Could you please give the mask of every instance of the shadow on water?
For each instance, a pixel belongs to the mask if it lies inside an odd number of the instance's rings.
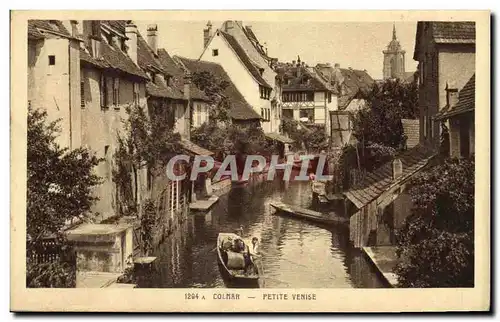
[[[277,180],[256,185],[233,189],[219,198],[219,202],[209,212],[190,214],[184,223],[156,249],[157,267],[146,287],[171,288],[181,287],[230,288],[262,287],[269,288],[301,288],[305,287],[318,288],[338,288],[353,287],[370,288],[383,286],[371,266],[361,252],[352,248],[349,242],[349,231],[347,227],[340,228],[322,227],[296,219],[274,215],[269,204],[273,199],[310,209],[312,201],[309,182],[285,182]],[[262,274],[258,285],[236,283],[223,279],[219,270],[215,248],[218,232],[234,232],[241,226],[244,230],[244,238],[258,237],[260,243],[259,248],[263,254],[259,264],[262,268]]]

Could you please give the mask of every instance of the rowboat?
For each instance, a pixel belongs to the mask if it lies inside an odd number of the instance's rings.
[[[289,215],[290,216],[299,218],[323,224],[330,225],[344,225],[349,223],[349,219],[340,216],[334,213],[325,214],[312,210],[290,205],[277,201],[270,203],[270,206],[274,208],[277,212]]]
[[[259,276],[259,269],[254,260],[252,255],[250,255],[248,244],[245,244],[246,251],[249,255],[250,265],[244,265],[247,263],[241,263],[242,253],[234,252],[230,249],[226,249],[224,243],[229,241],[233,242],[238,239],[243,240],[241,237],[233,233],[219,233],[217,240],[217,255],[219,267],[222,275],[233,282],[258,282]],[[232,261],[237,263],[239,265],[231,265],[230,261],[233,259],[238,259]]]

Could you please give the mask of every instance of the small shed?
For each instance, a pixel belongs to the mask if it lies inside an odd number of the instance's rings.
[[[346,211],[350,216],[350,239],[355,247],[390,245],[394,243],[394,230],[401,226],[405,218],[410,214],[411,206],[410,196],[406,192],[406,186],[409,180],[426,166],[435,154],[433,151],[419,145],[396,157],[393,161],[388,162],[379,168],[367,174],[361,183],[344,193],[346,200]]]

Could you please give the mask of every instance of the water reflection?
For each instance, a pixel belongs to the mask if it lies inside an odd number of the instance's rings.
[[[246,237],[257,236],[260,241],[260,249],[263,254],[260,265],[263,271],[263,277],[259,282],[259,287],[274,288],[293,287],[334,288],[359,287],[363,288],[384,287],[361,252],[351,248],[348,241],[348,229],[325,229],[309,223],[291,218],[273,215],[269,205],[272,200],[280,199],[284,202],[304,207],[310,207],[312,201],[308,182],[290,182],[276,181],[263,183],[256,186],[233,189],[221,198],[209,213],[191,214],[179,229],[162,243],[154,253],[158,258],[155,273],[148,284],[139,286],[164,288],[187,287],[241,287],[245,285],[230,285],[224,282],[219,271],[215,246],[218,232],[234,232],[242,225]]]

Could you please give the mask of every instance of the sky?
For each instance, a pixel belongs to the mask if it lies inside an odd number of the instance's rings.
[[[375,79],[382,79],[383,57],[383,51],[391,40],[392,36],[393,22],[301,22],[243,21],[243,25],[251,25],[254,32],[262,44],[266,44],[269,56],[274,57],[283,62],[290,62],[299,58],[310,66],[320,63],[339,63],[341,67],[351,67],[355,69],[365,69]],[[158,24],[158,42],[159,48],[164,48],[172,55],[178,55],[198,59],[203,51],[203,30],[206,26],[207,21],[183,21],[136,21],[139,30],[146,39],[147,25],[153,23]],[[405,62],[405,68],[406,72],[416,70],[417,63],[413,60],[413,51],[415,42],[416,22],[396,22],[397,37],[402,47],[406,51]],[[220,28],[222,21],[212,21],[213,29]]]

